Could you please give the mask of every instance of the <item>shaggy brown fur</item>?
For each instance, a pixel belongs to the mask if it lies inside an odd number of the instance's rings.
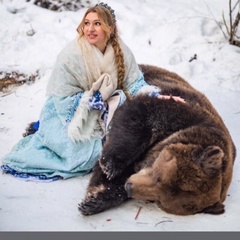
[[[146,81],[161,88],[161,94],[180,96],[185,99],[186,103],[177,102],[172,99],[168,100],[145,96],[139,96],[123,104],[116,112],[112,121],[112,127],[107,141],[104,147],[101,158],[97,163],[92,174],[85,198],[79,206],[79,210],[85,215],[89,215],[101,212],[107,209],[118,205],[130,198],[155,201],[161,209],[172,214],[185,215],[193,214],[202,212],[216,214],[224,213],[224,202],[232,177],[232,173],[236,150],[230,135],[220,116],[206,97],[177,75],[157,67],[145,65],[141,66]]]

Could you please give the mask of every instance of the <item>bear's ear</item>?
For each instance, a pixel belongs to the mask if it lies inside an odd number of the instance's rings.
[[[214,215],[223,214],[225,212],[224,205],[222,203],[218,202],[219,203],[216,203],[213,205],[206,208],[201,211],[203,213],[216,214]]]
[[[221,172],[222,164],[222,160],[224,155],[223,151],[220,147],[216,146],[210,146],[204,149],[199,149],[195,150],[192,154],[192,159],[200,165],[202,169],[205,174],[211,177],[215,177],[219,175]]]

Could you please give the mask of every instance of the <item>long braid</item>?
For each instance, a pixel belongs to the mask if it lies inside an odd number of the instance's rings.
[[[123,82],[125,76],[125,72],[124,59],[123,54],[118,41],[116,37],[113,37],[112,40],[112,44],[114,51],[115,55],[115,59],[117,68],[118,84],[118,88],[121,89],[125,88],[124,87]]]
[[[115,30],[112,34],[109,41],[110,41],[113,47],[115,55],[115,60],[117,69],[118,85],[118,89],[122,89],[124,92],[127,98],[130,98],[130,96],[127,92],[126,90],[126,86],[124,83],[125,75],[126,69],[125,71],[124,56],[118,40],[118,35],[116,27]]]

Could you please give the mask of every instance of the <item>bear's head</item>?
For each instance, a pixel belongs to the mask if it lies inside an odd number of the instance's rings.
[[[214,214],[220,214],[224,212],[224,206],[221,201],[222,181],[222,165],[224,154],[221,148],[217,146],[209,146],[205,148],[199,145],[177,143],[166,146],[159,154],[151,166],[141,170],[137,173],[132,175],[127,181],[125,187],[129,197],[144,200],[155,201],[161,209],[169,213],[179,215],[188,215],[202,212]]]

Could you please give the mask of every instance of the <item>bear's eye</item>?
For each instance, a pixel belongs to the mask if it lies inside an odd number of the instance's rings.
[[[157,177],[156,182],[159,183],[161,182],[161,178],[159,177]]]

